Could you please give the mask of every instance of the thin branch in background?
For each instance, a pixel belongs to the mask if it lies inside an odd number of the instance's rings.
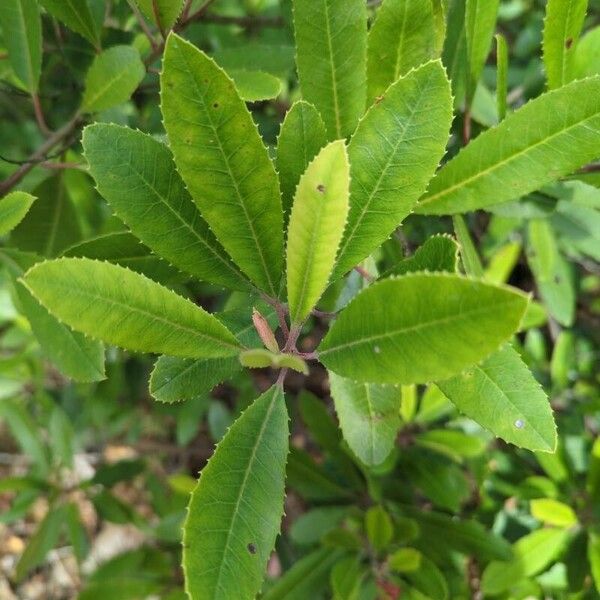
[[[600,163],[592,163],[590,164],[585,166],[581,168],[579,172],[583,174],[595,173],[600,172]]]
[[[360,275],[361,275],[364,279],[370,283],[374,282],[376,278],[367,272],[364,268],[360,266],[357,266],[353,269]]]
[[[53,162],[46,161],[38,163],[42,167],[51,170],[85,170],[86,166],[84,163],[70,162]]]
[[[78,111],[70,120],[59,129],[50,135],[40,147],[13,173],[3,181],[0,182],[0,196],[4,195],[8,192],[24,178],[37,164],[48,160],[48,153],[60,144],[71,137],[83,120]]]
[[[193,0],[186,0],[184,7],[179,18],[179,20],[185,20],[188,18],[193,2]]]
[[[46,122],[41,104],[39,95],[36,93],[32,93],[32,101],[36,120],[39,128],[43,135],[48,136],[52,133],[48,126]]]
[[[471,138],[472,130],[472,125],[471,110],[468,106],[464,111],[463,124],[462,140],[464,146],[468,145]]]

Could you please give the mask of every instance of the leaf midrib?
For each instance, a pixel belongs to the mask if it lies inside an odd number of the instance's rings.
[[[571,129],[579,127],[586,122],[598,117],[600,111],[597,110],[594,114],[587,116],[573,124],[556,132],[513,154],[506,158],[495,163],[489,167],[470,176],[447,188],[440,191],[433,195],[424,197],[419,204],[419,206],[424,206],[444,196],[451,194],[456,190],[469,185],[474,181],[485,176],[509,163],[539,146],[546,144],[553,139],[570,131]],[[444,168],[437,174],[437,178],[443,174]],[[493,131],[493,129],[487,131]]]
[[[451,315],[447,317],[432,320],[427,322],[400,328],[389,332],[366,337],[357,340],[334,346],[319,352],[320,357],[328,354],[359,345],[368,343],[391,337],[410,333],[454,321],[461,321],[472,316],[487,312],[491,309],[488,305],[487,307],[477,308],[465,311],[457,315]],[[505,301],[494,304],[493,306],[496,310],[514,303],[513,298]]]

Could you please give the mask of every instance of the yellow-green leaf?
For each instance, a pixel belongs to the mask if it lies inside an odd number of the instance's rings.
[[[288,233],[287,256],[287,283],[290,314],[293,323],[300,323],[308,316],[326,288],[334,265],[337,252],[343,233],[348,211],[349,186],[350,186],[348,157],[344,141],[340,140],[327,145],[309,165],[298,185],[291,214]]]
[[[143,276],[116,265],[83,258],[65,258],[37,264],[26,273],[22,280],[35,297],[55,316],[76,330],[104,341],[135,351],[165,354],[187,358],[205,358],[231,356],[238,352],[239,344],[233,334],[213,316],[191,302]]]
[[[21,191],[17,191],[9,194],[0,200],[0,236],[4,236],[17,226],[25,217],[36,198],[30,194]]]

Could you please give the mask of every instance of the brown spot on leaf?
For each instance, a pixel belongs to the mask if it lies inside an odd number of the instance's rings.
[[[573,43],[573,38],[570,37],[566,39],[565,44],[566,48],[569,49],[572,47]]]
[[[385,95],[381,95],[377,97],[376,96],[375,103],[376,105],[381,103],[385,98]]]
[[[250,543],[247,546],[247,548],[250,554],[256,554],[257,550],[257,549],[255,545],[256,544]]]
[[[317,191],[321,193],[325,193],[326,189],[324,185],[323,184],[319,184],[317,187]]]

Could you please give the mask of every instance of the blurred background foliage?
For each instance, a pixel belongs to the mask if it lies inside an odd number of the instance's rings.
[[[234,308],[241,300],[210,286],[193,284],[133,239],[96,191],[86,169],[79,142],[82,126],[93,121],[121,123],[164,138],[159,107],[158,73],[163,41],[145,2],[86,0],[95,33],[81,36],[57,18],[51,2],[42,2],[43,59],[37,100],[16,76],[5,49],[10,31],[0,35],[0,196],[17,184],[39,199],[0,251],[0,599],[184,599],[180,567],[181,525],[194,480],[231,422],[270,381],[270,373],[240,373],[213,391],[178,404],[159,404],[149,396],[147,382],[153,366],[149,359],[108,348],[105,380],[77,384],[64,375],[59,351],[33,332],[14,285],[24,258],[13,249],[54,257],[88,243],[87,253],[144,271],[211,309]],[[537,301],[516,346],[550,396],[561,438],[557,454],[533,454],[500,442],[459,413],[435,386],[403,388],[399,433],[390,455],[380,466],[367,467],[341,442],[324,372],[315,367],[308,378],[291,377],[288,402],[294,418],[284,525],[269,567],[264,599],[475,598],[600,598],[600,380],[598,373],[600,334],[600,172],[591,169],[527,197],[467,217],[489,278],[533,292]],[[176,29],[209,54],[238,82],[266,141],[274,146],[282,118],[299,93],[295,72],[290,0],[195,0],[186,4]],[[541,47],[546,2],[540,0],[502,0],[496,29],[505,36],[509,47],[508,103],[513,110],[546,89]],[[111,99],[108,107],[79,112],[98,47],[133,47],[144,65],[143,76],[130,97]],[[451,219],[411,216],[365,268],[393,264],[437,232],[453,233]],[[473,136],[497,123],[495,52],[492,48],[471,108]],[[600,74],[600,0],[591,0],[575,63],[578,77]],[[460,89],[455,88],[457,109],[450,154],[459,149],[463,122]],[[47,140],[43,121],[52,132],[69,126],[48,152],[37,153]],[[451,75],[455,66],[447,41],[443,56]],[[322,310],[333,309],[339,288],[322,302]],[[363,284],[356,272],[345,285],[355,289]]]

